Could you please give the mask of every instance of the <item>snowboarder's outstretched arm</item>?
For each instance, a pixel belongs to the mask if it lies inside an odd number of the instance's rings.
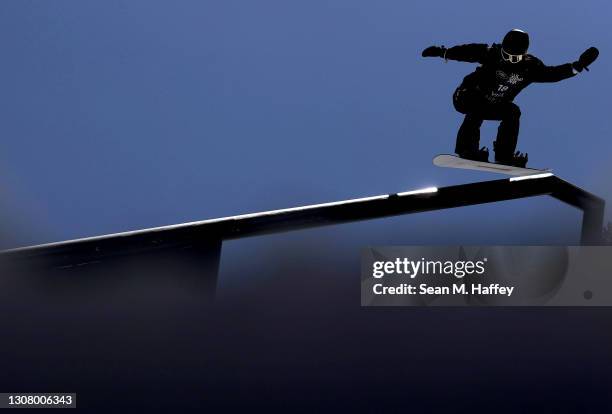
[[[548,66],[543,63],[539,60],[537,60],[537,64],[533,73],[533,81],[541,83],[548,83],[557,82],[575,76],[576,72],[573,68],[571,63],[564,64],[555,66]]]
[[[440,57],[446,60],[452,60],[475,63],[481,63],[485,58],[490,47],[486,44],[471,43],[473,44],[467,44],[455,46],[450,48],[446,48],[443,46],[431,46],[423,50],[422,55],[424,57]]]
[[[597,58],[599,53],[596,47],[591,47],[581,54],[578,60],[574,62],[556,66],[547,66],[538,60],[533,78],[534,82],[555,82],[572,77],[584,69],[589,70],[588,66],[594,62]]]

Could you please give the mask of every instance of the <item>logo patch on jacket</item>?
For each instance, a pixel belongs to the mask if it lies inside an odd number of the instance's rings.
[[[496,75],[499,80],[504,81],[510,84],[514,85],[518,83],[523,81],[524,79],[517,74],[513,74],[509,75],[504,72],[501,70],[496,70]]]
[[[518,74],[512,74],[508,79],[508,83],[513,84],[513,85],[523,81],[523,77],[522,79]]]

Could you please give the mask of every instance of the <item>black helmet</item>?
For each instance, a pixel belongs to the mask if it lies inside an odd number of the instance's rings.
[[[517,29],[513,29],[504,36],[502,43],[502,53],[504,60],[511,61],[512,63],[516,63],[522,59],[522,55],[526,53],[529,46],[529,35],[524,31]]]

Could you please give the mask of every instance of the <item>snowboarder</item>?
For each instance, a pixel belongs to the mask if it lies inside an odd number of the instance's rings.
[[[496,120],[500,122],[496,139],[493,143],[495,162],[522,167],[526,165],[529,156],[516,150],[519,129],[520,109],[513,101],[520,91],[533,82],[555,82],[572,77],[585,69],[597,59],[599,52],[595,47],[591,47],[581,54],[577,61],[557,66],[547,66],[535,56],[528,54],[529,38],[527,33],[518,29],[513,29],[506,34],[501,44],[467,44],[446,48],[442,46],[430,46],[423,50],[422,57],[434,57],[481,64],[476,70],[465,77],[453,95],[453,104],[456,110],[466,116],[458,131],[455,152],[462,158],[488,162],[489,151],[485,146],[479,149],[480,129],[483,120]]]

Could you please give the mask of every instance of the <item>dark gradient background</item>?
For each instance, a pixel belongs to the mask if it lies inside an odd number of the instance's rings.
[[[420,58],[420,50],[427,45],[499,41],[507,29],[519,27],[531,32],[532,52],[551,65],[575,60],[584,49],[595,44],[602,54],[590,71],[558,84],[533,85],[516,100],[523,112],[519,149],[529,152],[532,166],[553,167],[560,176],[610,200],[611,120],[609,2],[594,2],[427,2],[417,5],[402,1],[162,1],[1,1],[0,6],[0,249],[229,215],[495,178],[488,174],[437,169],[430,164],[434,154],[451,151],[461,116],[453,111],[450,98],[454,88],[475,65]],[[181,273],[171,282],[136,275],[137,284],[104,279],[57,283],[32,276],[25,281],[1,277],[2,318],[0,391],[77,391],[80,407],[165,407],[174,402],[184,407],[305,409],[385,407],[420,412],[446,407],[449,411],[476,410],[486,403],[490,412],[518,412],[537,407],[539,411],[606,412],[612,381],[612,311],[605,309],[363,309],[359,305],[359,250],[366,245],[419,244],[568,244],[578,242],[579,213],[551,199],[541,198],[465,208],[225,243],[215,304],[205,306],[195,293],[179,289]],[[485,124],[481,141],[490,146],[497,125]],[[167,295],[151,294],[167,283]]]

